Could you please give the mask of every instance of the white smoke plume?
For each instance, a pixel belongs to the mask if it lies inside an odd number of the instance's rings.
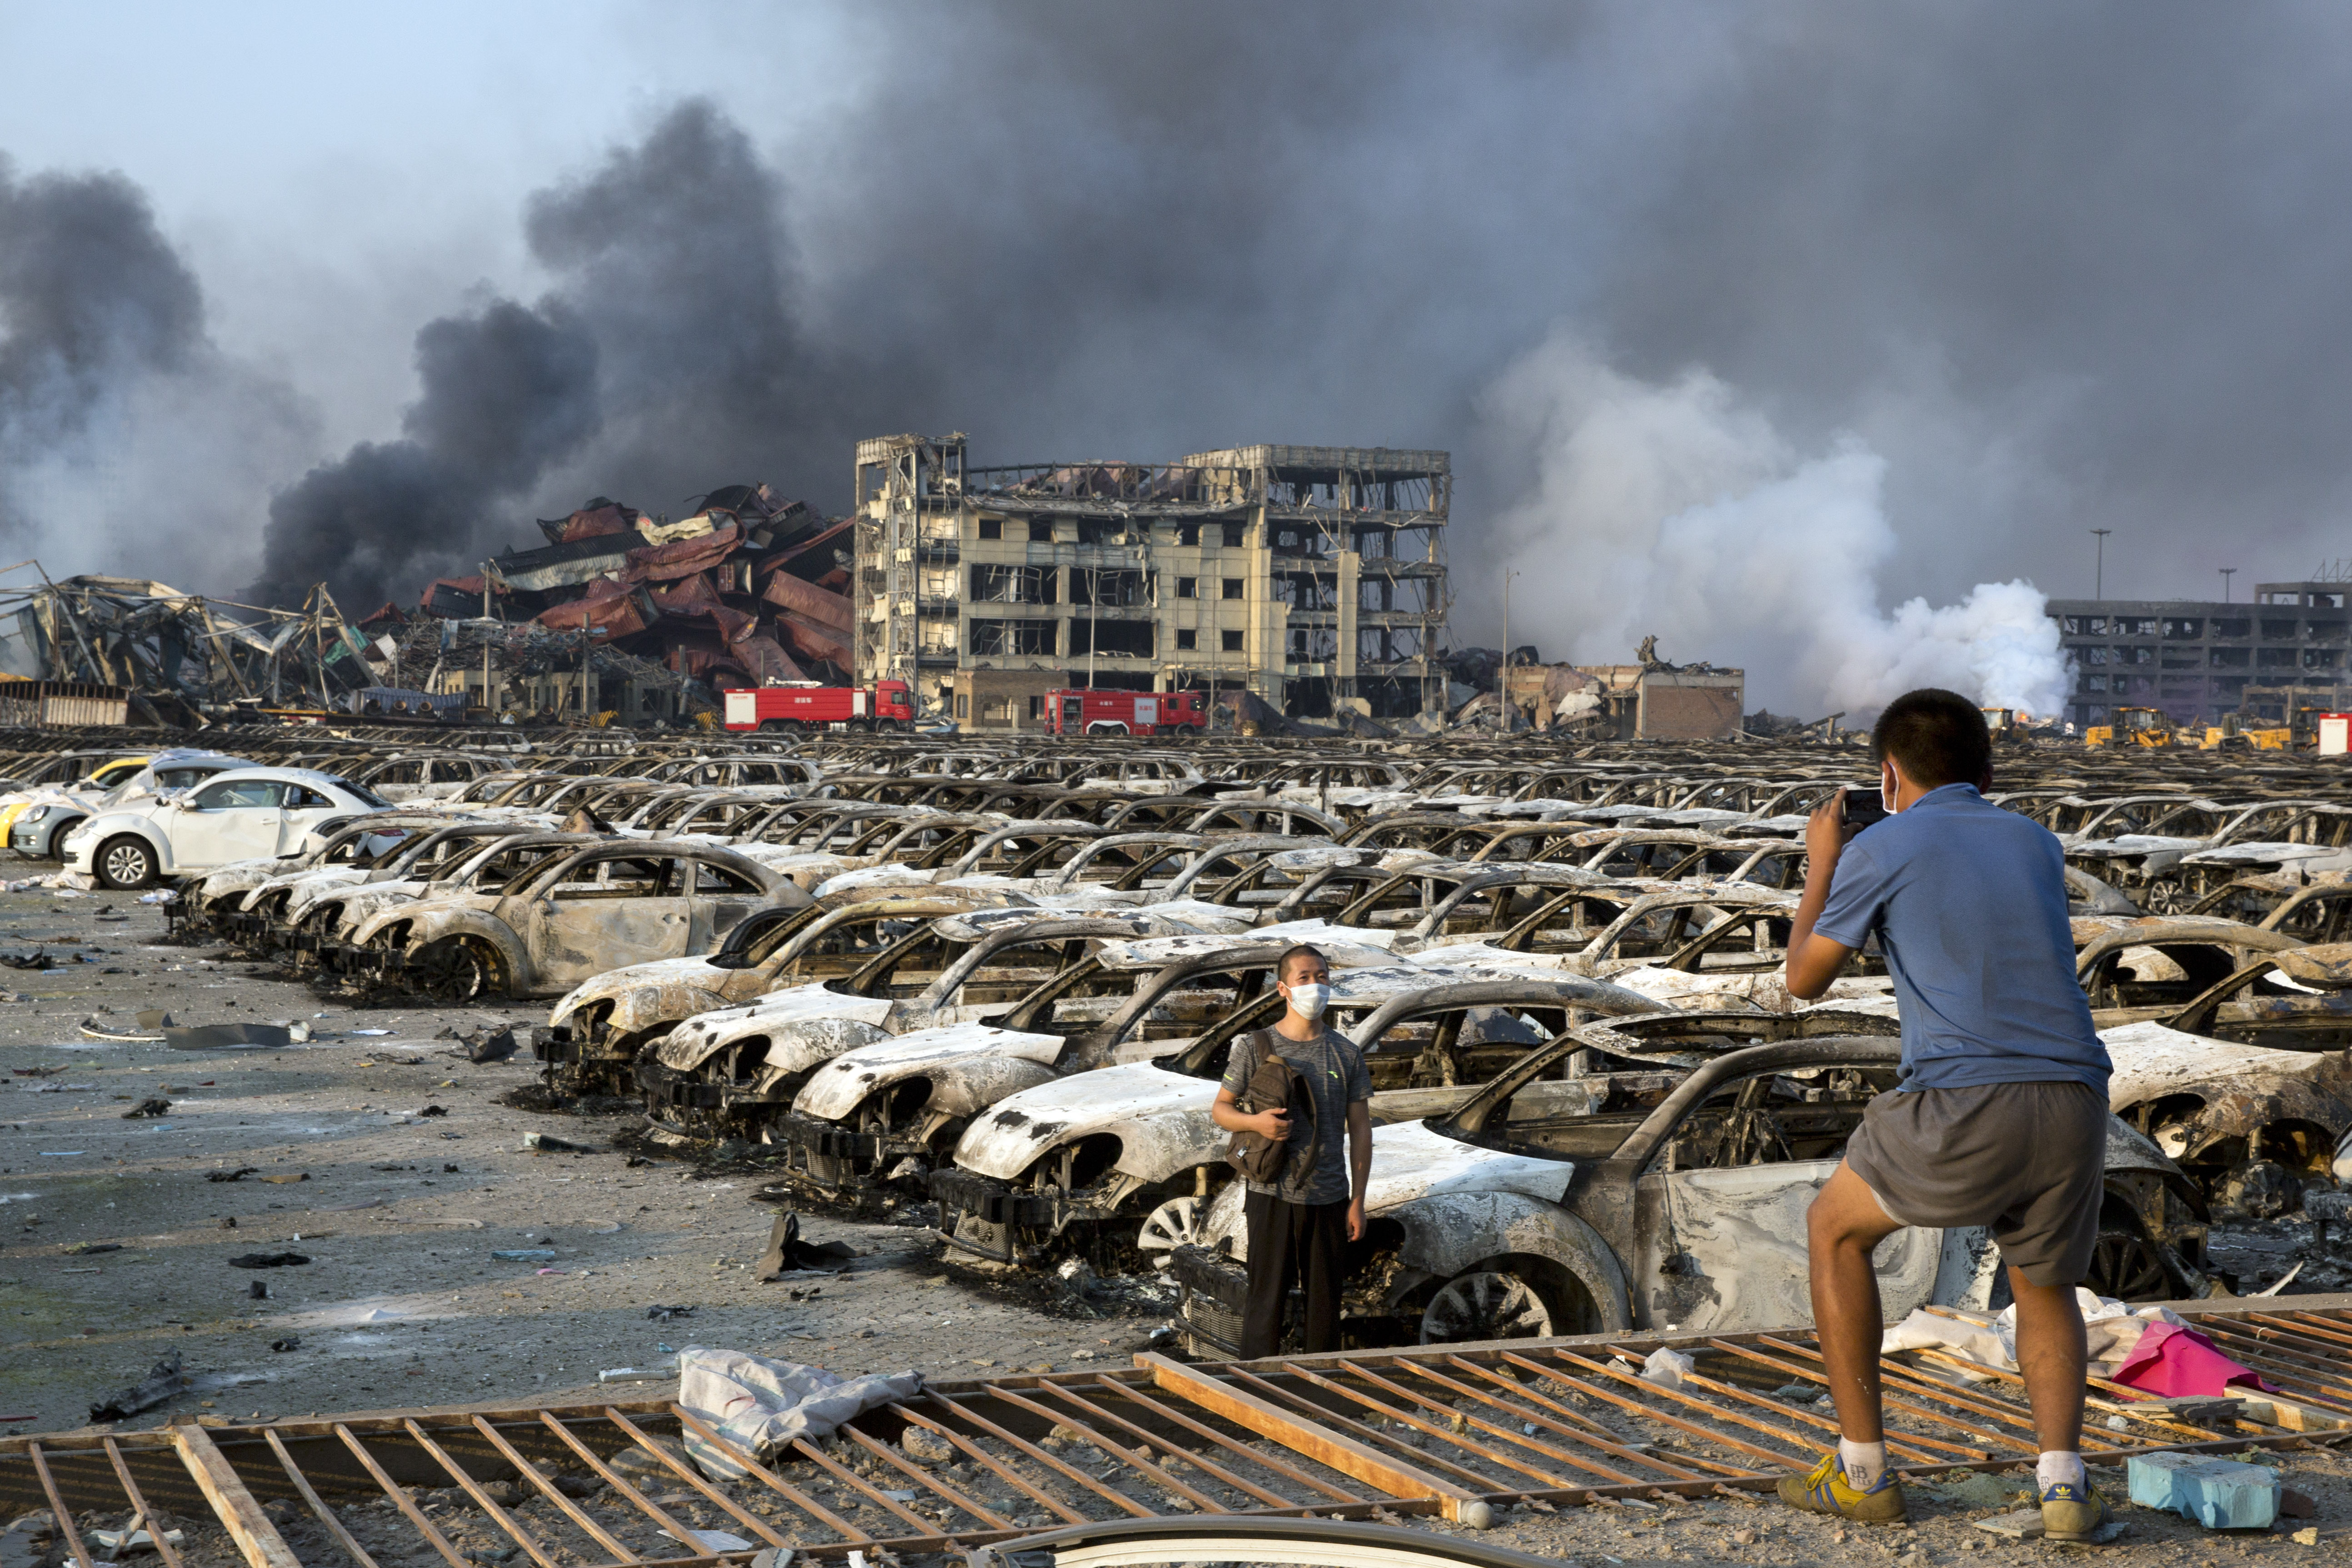
[[[1530,490],[1496,520],[1496,535],[1517,578],[1511,639],[1585,663],[1624,662],[1644,635],[1656,634],[1662,658],[1745,668],[1749,700],[1809,718],[1841,709],[1860,718],[1913,687],[1944,686],[1984,702],[2047,716],[2062,708],[2071,680],[2043,594],[2024,580],[1979,584],[1960,604],[1933,607],[1919,597],[1882,611],[1877,576],[1898,544],[1883,503],[1885,461],[1852,437],[1814,456],[1794,450],[1760,411],[1705,370],[1657,385],[1617,373],[1576,338],[1559,333],[1511,366],[1482,399],[1479,411],[1504,444],[1533,456]]]

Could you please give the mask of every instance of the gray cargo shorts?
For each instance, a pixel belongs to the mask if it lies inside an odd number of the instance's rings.
[[[2041,1081],[1881,1093],[1871,1101],[1845,1152],[1844,1161],[1872,1190],[1889,1216],[1903,1226],[1929,1227],[1988,1226],[2007,1262],[2040,1287],[2076,1285],[2088,1274],[2097,1234],[2103,1193],[2108,1111],[2104,1096],[2076,1081]]]

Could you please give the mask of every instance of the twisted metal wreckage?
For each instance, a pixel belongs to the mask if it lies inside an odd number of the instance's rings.
[[[461,704],[515,705],[507,689],[536,678],[559,678],[539,694],[541,705],[567,707],[588,700],[562,681],[587,668],[635,716],[684,714],[722,683],[848,678],[850,620],[845,555],[833,544],[848,526],[760,486],[734,485],[698,499],[694,514],[674,524],[599,497],[564,519],[541,521],[549,546],[495,556],[473,577],[436,579],[412,612],[389,603],[354,620],[321,584],[294,610],[188,593],[155,580],[88,574],[0,592],[0,674],[121,701],[114,721],[188,728],[254,710],[393,710],[394,698],[417,712]],[[463,671],[464,689],[440,693]]]

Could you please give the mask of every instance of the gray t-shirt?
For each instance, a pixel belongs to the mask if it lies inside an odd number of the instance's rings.
[[[1260,1041],[1271,1043],[1275,1053],[1300,1074],[1313,1106],[1318,1147],[1312,1163],[1294,1158],[1286,1162],[1275,1184],[1247,1183],[1250,1191],[1270,1194],[1292,1203],[1318,1205],[1347,1201],[1351,1195],[1346,1150],[1347,1107],[1370,1099],[1371,1079],[1362,1051],[1339,1033],[1327,1028],[1317,1040],[1296,1041],[1270,1029],[1236,1037],[1221,1086],[1237,1097],[1244,1095],[1260,1062]],[[1294,1114],[1291,1139],[1304,1141],[1310,1133]]]

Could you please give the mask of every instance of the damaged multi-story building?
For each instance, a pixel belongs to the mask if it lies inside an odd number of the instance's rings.
[[[2117,707],[2153,707],[2180,724],[2216,722],[2231,712],[2259,722],[2284,723],[2299,708],[2337,709],[2352,685],[2352,581],[2331,578],[2256,584],[2252,602],[2082,600],[2051,599],[2046,611],[2058,624],[2064,653],[2074,667],[2074,689],[2063,716],[2081,725],[2109,724]]]
[[[1449,454],[1433,450],[1261,445],[1203,452],[1160,463],[1106,462],[971,468],[962,435],[873,437],[856,447],[854,596],[856,678],[907,679],[927,709],[979,731],[1040,727],[1047,691],[1069,686],[1248,693],[1286,715],[1315,719],[1349,710],[1377,718],[1407,717],[1444,707],[1447,590],[1444,542],[1451,488]]]

